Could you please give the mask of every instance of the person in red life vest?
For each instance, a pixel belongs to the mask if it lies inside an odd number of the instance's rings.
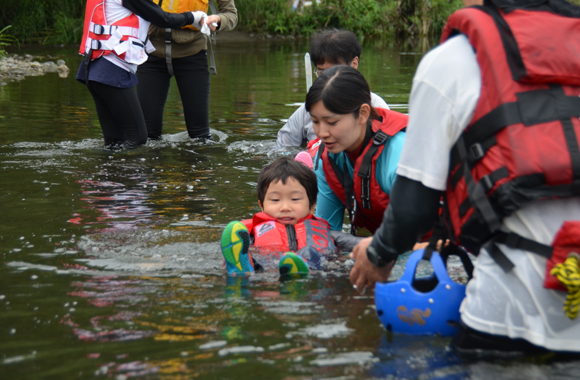
[[[328,69],[315,81],[306,97],[306,110],[310,113],[313,123],[313,129],[320,140],[318,144],[310,145],[310,151],[315,158],[314,163],[319,189],[316,212],[316,216],[328,221],[333,230],[342,230],[345,207],[349,214],[353,235],[356,228],[365,228],[372,233],[379,227],[385,209],[389,202],[389,195],[396,178],[396,168],[405,138],[404,130],[407,125],[408,116],[397,112],[372,106],[369,86],[362,74],[357,70],[348,66],[335,66]]]
[[[145,144],[147,140],[147,131],[141,107],[134,89],[138,81],[135,74],[138,66],[147,60],[148,53],[154,50],[147,37],[147,31],[151,22],[162,27],[181,27],[187,25],[199,25],[203,12],[166,13],[156,4],[151,1],[137,0],[87,0],[83,36],[79,53],[85,57],[80,66],[76,78],[79,82],[86,84],[94,100],[107,149],[131,149]]]
[[[578,140],[580,129],[580,8],[563,0],[532,2],[525,0],[463,0],[466,7],[451,15],[444,29],[440,45],[423,58],[415,74],[409,103],[410,115],[407,138],[397,170],[398,177],[382,224],[373,237],[363,240],[352,252],[355,263],[350,275],[351,281],[359,291],[387,280],[396,258],[411,247],[416,238],[430,228],[437,217],[440,198],[444,194],[444,215],[451,240],[478,255],[473,276],[467,285],[466,296],[461,307],[461,323],[453,344],[459,353],[508,351],[542,355],[548,352],[576,355],[580,354],[580,321],[577,317],[580,298],[578,255],[580,251],[580,150]]]
[[[229,275],[253,272],[257,265],[248,251],[251,244],[260,254],[277,257],[278,254],[286,252],[279,261],[280,274],[293,273],[309,273],[309,269],[323,269],[324,257],[339,252],[336,245],[329,226],[325,220],[314,216],[318,191],[316,177],[314,173],[307,165],[284,156],[267,165],[259,175],[257,189],[258,201],[261,211],[248,220],[230,222],[222,235],[222,249]],[[344,236],[337,237],[342,246],[348,245],[352,248],[359,241],[355,238],[346,240]]]

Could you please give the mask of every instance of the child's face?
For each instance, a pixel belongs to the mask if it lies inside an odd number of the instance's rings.
[[[271,183],[268,188],[263,202],[260,206],[263,212],[274,218],[279,222],[283,224],[289,224],[293,225],[297,224],[299,220],[309,215],[314,213],[315,205],[309,206],[309,202],[306,190],[294,177],[288,177],[284,185],[281,180]]]

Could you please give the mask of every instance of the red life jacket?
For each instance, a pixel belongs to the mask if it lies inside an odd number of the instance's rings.
[[[91,60],[107,55],[113,54],[123,61],[132,64],[141,64],[147,60],[147,53],[154,50],[147,37],[147,33],[150,23],[133,13],[112,23],[107,23],[105,8],[108,0],[87,0],[82,42],[79,51],[82,56],[92,50]]]
[[[361,153],[354,163],[354,170],[352,179],[349,174],[347,168],[339,168],[334,159],[330,158],[323,144],[309,143],[309,147],[320,151],[318,157],[322,160],[325,177],[330,188],[346,207],[349,212],[352,233],[356,227],[364,227],[373,233],[377,230],[383,219],[383,215],[388,205],[389,195],[382,191],[376,179],[375,173],[377,160],[389,139],[407,126],[408,116],[391,110],[376,108],[383,121],[373,120],[372,126],[365,137]],[[319,160],[315,160],[317,168]]]
[[[497,243],[538,253],[546,257],[551,257],[552,248],[511,233],[500,232],[501,220],[533,201],[545,199],[580,196],[580,150],[578,140],[580,129],[580,19],[536,9],[516,9],[506,13],[491,6],[476,6],[462,9],[451,15],[443,31],[441,43],[458,33],[466,35],[475,51],[482,78],[481,93],[472,119],[452,149],[449,175],[445,197],[445,212],[446,222],[452,239],[476,254],[483,244],[504,270],[508,271],[514,266],[497,247]]]
[[[295,225],[288,225],[277,222],[276,219],[263,212],[260,212],[254,215],[252,219],[243,220],[242,223],[245,224],[254,240],[253,246],[265,248],[271,251],[284,252],[291,251],[295,252],[307,246],[313,247],[322,252],[329,250],[336,253],[337,249],[330,235],[330,228],[328,223],[323,219],[310,215],[302,219]]]

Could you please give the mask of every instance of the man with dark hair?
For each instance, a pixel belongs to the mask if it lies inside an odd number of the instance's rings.
[[[322,74],[326,69],[338,65],[346,65],[354,68],[358,68],[362,48],[355,34],[346,30],[333,29],[324,30],[313,34],[310,39],[310,52],[311,60],[315,67],[314,73],[318,76]],[[276,148],[283,148],[293,146],[300,146],[316,138],[312,125],[312,121],[309,114],[306,110],[303,103],[291,116],[286,123],[277,134]],[[374,93],[371,93],[371,102],[373,107],[389,109],[388,105],[381,97]]]
[[[310,46],[309,51],[311,59],[315,66],[316,73],[319,77],[325,69],[337,65],[348,65],[354,67],[358,66],[362,48],[355,34],[349,31],[333,29],[327,29],[320,32],[313,34],[310,40]]]

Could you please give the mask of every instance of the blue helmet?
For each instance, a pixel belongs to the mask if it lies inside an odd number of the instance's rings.
[[[375,290],[375,301],[377,314],[382,323],[389,331],[414,335],[428,335],[439,334],[445,336],[454,334],[460,318],[459,307],[465,295],[466,286],[454,282],[449,276],[442,257],[436,252],[430,253],[422,249],[414,252],[409,256],[404,274],[398,281],[385,283],[377,283]],[[418,263],[424,258],[430,262],[434,270],[433,276],[427,279],[416,279],[415,274]],[[464,259],[470,260],[465,254],[462,260],[469,276],[472,276]]]

